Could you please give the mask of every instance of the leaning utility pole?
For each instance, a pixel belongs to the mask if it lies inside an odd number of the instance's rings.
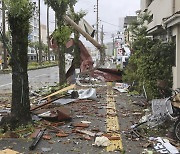
[[[41,13],[40,6],[40,0],[38,0],[38,4],[39,14],[39,64],[43,63],[42,62],[42,49],[41,36],[41,15],[40,11]]]
[[[2,24],[3,38],[3,39],[7,38],[5,36],[6,26],[5,23],[6,25],[5,21],[6,23],[5,18],[5,5],[3,0],[2,2]],[[4,63],[3,61],[4,65],[3,63],[3,69],[4,69],[8,68],[7,57],[7,50],[5,46],[6,45],[3,45],[4,53]],[[5,41],[7,41],[6,39]]]
[[[100,63],[98,64],[102,65],[104,63],[105,53],[104,47],[103,47],[95,40],[87,33],[83,30],[72,20],[66,15],[64,17],[65,21],[69,24],[76,30],[80,33],[88,40],[100,51]]]

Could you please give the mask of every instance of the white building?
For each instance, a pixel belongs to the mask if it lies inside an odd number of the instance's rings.
[[[28,37],[29,41],[32,42],[38,42],[39,40],[39,22],[38,13],[34,13],[36,14],[30,19],[30,33]],[[37,61],[38,55],[34,48],[28,47],[28,57],[29,61]],[[38,1],[36,0],[30,0],[30,1],[35,3],[38,8]]]
[[[137,20],[137,16],[126,16],[124,19],[124,40],[125,44],[126,44],[131,47],[131,45],[134,40],[134,38],[132,34],[128,29],[132,22],[136,21]]]
[[[180,0],[141,0],[141,10],[144,12],[150,12],[150,14],[152,17],[152,22],[151,22],[147,25],[148,27],[148,33],[154,37],[160,37],[165,41],[169,40],[170,39],[176,42],[176,53],[175,66],[172,68],[173,72],[173,88],[180,88],[180,41]]]

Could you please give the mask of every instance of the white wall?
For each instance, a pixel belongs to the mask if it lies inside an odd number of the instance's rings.
[[[180,11],[180,0],[175,0],[175,12]]]
[[[173,89],[180,88],[180,42],[179,44],[180,40],[180,25],[178,25],[174,27],[173,30],[173,36],[176,36],[176,65],[177,66],[173,67]]]
[[[157,25],[161,25],[162,23],[162,19],[165,18],[166,18],[172,15],[173,11],[173,0],[155,0],[149,5],[148,10],[149,11],[151,12],[149,13],[153,15],[153,19],[151,23],[148,25],[148,29],[150,29],[156,26]]]

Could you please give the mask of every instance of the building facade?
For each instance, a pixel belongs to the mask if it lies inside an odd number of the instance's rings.
[[[149,35],[153,36],[154,37],[158,37],[165,41],[172,40],[176,43],[176,52],[175,65],[172,69],[173,73],[173,89],[180,88],[180,41],[180,1],[178,0],[141,0],[141,11],[146,12],[150,12],[151,17],[152,15],[152,20],[147,26]]]
[[[126,44],[130,47],[131,47],[131,43],[132,43],[134,39],[132,34],[128,29],[131,23],[137,20],[137,16],[126,16],[124,19],[124,40],[125,44]]]

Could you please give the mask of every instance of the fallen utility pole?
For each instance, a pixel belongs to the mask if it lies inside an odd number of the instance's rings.
[[[102,46],[96,41],[87,33],[83,30],[71,19],[66,15],[64,17],[65,21],[69,24],[76,30],[80,33],[88,40],[100,51],[100,64],[103,64],[104,63],[105,53],[104,47]]]

